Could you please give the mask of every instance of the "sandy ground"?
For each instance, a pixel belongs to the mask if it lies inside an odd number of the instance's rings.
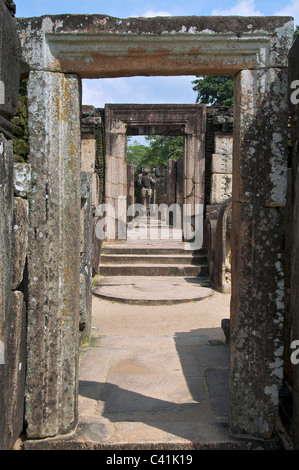
[[[178,332],[191,331],[201,329],[215,330],[208,333],[214,339],[223,339],[223,333],[221,327],[221,320],[230,317],[230,295],[218,293],[217,292],[212,296],[200,301],[174,305],[158,306],[148,306],[130,305],[104,300],[94,296],[93,299],[93,306],[92,333],[94,336],[103,335],[112,335],[135,336],[147,334],[152,335],[172,335]]]

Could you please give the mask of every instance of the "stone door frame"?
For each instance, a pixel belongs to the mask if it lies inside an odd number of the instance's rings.
[[[283,217],[286,198],[288,93],[287,76],[288,52],[292,43],[294,26],[292,17],[186,17],[117,19],[102,15],[60,15],[16,20],[23,48],[23,72],[29,74],[28,90],[30,146],[33,185],[31,198],[28,264],[29,287],[28,298],[28,360],[26,406],[27,434],[29,438],[41,438],[68,432],[76,427],[77,419],[78,371],[79,254],[80,248],[80,134],[78,126],[80,111],[79,99],[80,79],[130,76],[189,75],[235,75],[235,120],[234,131],[232,227],[232,283],[229,400],[229,426],[233,433],[270,438],[275,427],[283,366],[283,318],[284,314]]]
[[[105,169],[105,202],[112,206],[117,217],[119,198],[127,199],[127,163],[126,159],[127,149],[126,138],[129,129],[129,134],[140,135],[158,134],[163,135],[183,135],[185,140],[184,151],[184,204],[190,206],[190,216],[195,215],[195,204],[204,204],[205,198],[205,139],[206,117],[206,105],[154,104],[149,105],[127,104],[106,104],[105,109],[105,138],[106,146]],[[111,240],[117,237],[118,218],[116,217],[116,222],[108,217],[107,239]],[[125,218],[122,222],[126,225],[126,213],[121,213]]]

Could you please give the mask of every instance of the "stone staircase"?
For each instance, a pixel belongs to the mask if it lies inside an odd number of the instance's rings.
[[[150,246],[134,247],[130,243],[122,244],[111,244],[107,243],[103,247],[100,261],[99,276],[183,276],[207,278],[209,275],[207,252],[205,248],[193,251],[188,251],[181,247],[175,248],[174,247],[168,248],[164,245],[159,247],[154,245]]]

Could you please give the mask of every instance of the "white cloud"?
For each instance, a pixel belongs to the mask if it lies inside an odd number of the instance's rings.
[[[255,2],[254,0],[238,0],[237,4],[227,9],[219,10],[221,9],[213,9],[211,14],[214,16],[220,15],[220,16],[224,15],[225,16],[263,16],[263,13],[256,9]]]
[[[298,0],[291,0],[291,2],[283,8],[274,14],[277,16],[289,16],[294,17],[295,26],[299,24],[299,4]]]
[[[170,12],[164,11],[157,11],[149,10],[144,14],[141,16],[145,17],[149,17],[168,16],[172,16]]]
[[[196,93],[193,91],[191,81],[196,77],[190,76],[182,76],[178,77],[136,77],[108,79],[90,80],[83,80],[83,104],[88,104],[100,108],[104,107],[106,103],[137,103],[144,104],[175,103],[190,104],[195,103]]]

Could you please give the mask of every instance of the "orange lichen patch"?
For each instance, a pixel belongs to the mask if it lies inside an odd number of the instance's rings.
[[[228,57],[225,59],[222,57],[210,57],[201,54],[197,47],[185,52],[184,56],[173,54],[165,48],[160,48],[152,52],[147,51],[143,48],[130,48],[125,55],[99,54],[89,53],[87,58],[79,57],[67,58],[64,56],[59,56],[59,68],[64,70],[68,73],[72,73],[76,72],[81,78],[108,78],[132,76],[160,76],[191,75],[203,75],[218,74],[233,75],[243,69],[250,69],[256,67],[256,60],[252,57]]]

